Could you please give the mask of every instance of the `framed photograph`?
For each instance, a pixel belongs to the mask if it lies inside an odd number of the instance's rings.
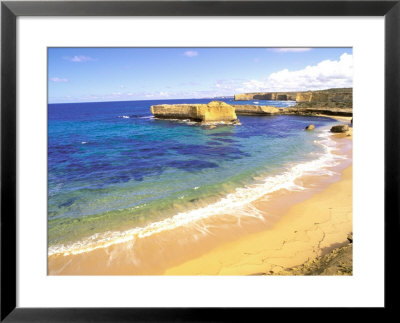
[[[3,1],[1,7],[1,139],[1,320],[6,322],[33,321],[72,322],[95,321],[235,321],[271,308],[395,308],[389,293],[398,280],[390,255],[397,253],[393,239],[398,232],[399,110],[400,5],[398,1],[94,1],[26,1]]]

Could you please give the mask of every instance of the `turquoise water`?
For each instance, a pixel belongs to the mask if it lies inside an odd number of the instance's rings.
[[[218,125],[214,128],[186,121],[153,119],[150,112],[150,105],[165,103],[208,103],[211,99],[179,100],[54,104],[48,105],[48,237],[49,247],[53,252],[75,243],[82,245],[87,241],[94,242],[108,233],[150,227],[156,223],[161,226],[179,213],[181,221],[185,216],[189,219],[195,214],[190,210],[200,210],[197,214],[210,212],[210,204],[216,210],[249,198],[249,191],[239,191],[257,184],[255,195],[287,184],[307,168],[314,168],[312,161],[321,161],[314,167],[318,167],[328,160],[326,146],[320,144],[325,134],[324,129],[335,123],[332,119],[320,117],[286,116],[239,116],[242,125]],[[284,107],[294,102],[257,100],[248,102],[239,101],[234,104],[263,104]],[[316,131],[308,132],[303,129],[310,123],[316,124]],[[228,103],[235,103],[230,99],[223,99]],[[304,169],[295,165],[306,165]]]

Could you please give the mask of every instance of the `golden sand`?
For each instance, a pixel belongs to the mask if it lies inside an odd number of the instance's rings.
[[[346,243],[348,234],[352,231],[352,167],[350,166],[343,171],[341,181],[332,184],[325,190],[294,206],[270,229],[243,237],[236,241],[226,243],[197,258],[165,271],[164,275],[244,275],[270,273],[278,272],[284,269],[299,265],[311,259],[322,255]]]
[[[53,255],[48,258],[48,274],[53,275],[231,275],[276,274],[285,269],[303,264],[308,260],[326,254],[334,248],[346,244],[347,236],[352,230],[352,167],[348,166],[341,174],[340,180],[333,183],[329,176],[316,176],[303,177],[298,180],[300,185],[309,188],[305,191],[291,192],[283,190],[270,194],[268,199],[262,198],[251,203],[251,207],[268,218],[267,223],[253,218],[239,218],[221,214],[216,217],[206,219],[204,223],[195,223],[190,227],[185,226],[156,235],[122,243],[76,255]],[[351,136],[333,136],[342,144],[351,148]],[[349,165],[351,161],[351,153],[347,147]],[[208,229],[204,232],[198,232],[204,225]]]
[[[256,232],[261,223],[246,223],[249,234],[244,234],[233,224],[223,231],[223,238],[212,231],[203,241],[189,245],[179,243],[188,233],[184,231],[166,232],[162,239],[141,239],[132,245],[129,242],[78,255],[49,257],[49,274],[74,275],[128,275],[132,274],[169,275],[227,275],[276,274],[281,270],[302,264],[308,260],[322,255],[347,242],[347,234],[352,231],[352,166],[343,171],[341,180],[330,185],[323,191],[314,195],[307,193],[310,197],[304,201],[304,192],[296,193],[287,196],[283,193],[275,195],[276,199],[275,204],[260,200],[255,202],[255,206],[275,215],[275,223],[261,226],[261,232]],[[295,203],[299,199],[303,201],[288,208],[285,201]],[[223,223],[215,223],[216,229]]]

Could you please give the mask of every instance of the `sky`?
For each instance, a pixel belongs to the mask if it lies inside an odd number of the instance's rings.
[[[352,87],[353,61],[352,48],[74,48],[48,48],[48,103],[146,100],[198,98],[206,98],[226,96],[232,96],[237,93],[280,91],[301,91],[345,87]]]

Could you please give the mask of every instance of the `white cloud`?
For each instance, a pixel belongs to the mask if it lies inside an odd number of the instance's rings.
[[[65,78],[53,77],[49,79],[53,82],[68,82],[68,79]]]
[[[64,59],[72,62],[76,62],[80,63],[81,62],[94,61],[95,59],[91,57],[82,55],[76,55],[72,57],[67,56],[63,57]]]
[[[277,52],[285,53],[286,52],[306,52],[311,50],[313,48],[273,48],[272,51]]]
[[[173,91],[165,91],[169,86],[165,87],[164,91],[145,92],[117,91],[112,93],[81,98],[73,98],[77,102],[101,100],[107,101],[112,100],[132,100],[155,99],[186,98],[206,98],[218,96],[232,96],[237,93],[279,91],[301,91],[345,87],[352,87],[353,69],[353,56],[350,54],[343,53],[338,60],[325,60],[315,65],[311,65],[301,69],[292,71],[285,69],[273,73],[262,79],[255,79],[251,80],[238,78],[230,79],[221,79],[217,80],[208,89],[198,90],[194,90],[180,88]],[[50,79],[55,82],[65,82],[69,80],[55,77]],[[65,101],[71,101],[71,98],[50,98],[55,102],[58,100]]]
[[[198,52],[196,51],[188,51],[184,52],[184,55],[188,57],[193,57],[198,56]]]
[[[352,87],[353,69],[353,55],[344,53],[341,56],[339,60],[325,60],[313,66],[308,66],[302,70],[294,71],[283,70],[279,72],[273,73],[268,77],[268,84],[273,87],[281,87],[293,89],[318,89],[344,87]]]
[[[295,71],[290,71],[286,69],[271,74],[265,80],[251,80],[243,82],[241,86],[235,89],[235,93],[244,92],[273,91],[298,91],[313,90],[333,88],[352,87],[353,69],[353,55],[344,53],[341,56],[339,60],[325,60],[313,66],[308,66],[303,69]]]

